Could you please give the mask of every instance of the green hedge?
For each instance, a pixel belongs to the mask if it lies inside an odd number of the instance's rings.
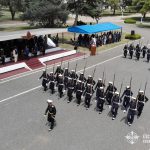
[[[129,18],[128,18],[124,20],[124,23],[132,24],[136,24],[136,20]]]
[[[132,34],[126,34],[125,37],[125,39],[136,40],[136,39],[140,39],[141,37],[141,35],[139,34],[130,35]]]

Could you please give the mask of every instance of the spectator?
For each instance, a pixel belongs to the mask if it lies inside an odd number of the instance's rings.
[[[14,61],[16,63],[18,60],[18,51],[17,47],[15,47],[12,52]]]

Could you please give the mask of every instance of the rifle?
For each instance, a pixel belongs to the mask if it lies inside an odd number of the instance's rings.
[[[120,102],[120,97],[122,89],[123,83],[123,81],[122,81],[119,93],[119,104]]]
[[[140,88],[139,88],[137,97],[136,98],[136,110],[137,108],[139,95],[139,92],[141,88],[141,84],[140,83]]]
[[[83,76],[85,74],[85,70],[87,65],[87,60],[86,58],[85,67],[84,65]]]
[[[62,56],[61,63],[60,67],[62,68],[63,58]]]
[[[75,71],[75,75],[77,70],[78,61],[76,61]]]
[[[53,73],[54,75],[55,66],[55,62],[54,60],[53,69]]]
[[[131,99],[131,89],[132,81],[132,77],[131,75],[130,84],[130,101]]]
[[[105,80],[107,79],[104,79],[105,75],[105,67],[104,69],[102,78],[102,82],[104,85],[105,87]]]
[[[147,86],[147,82],[146,80],[144,91],[144,103],[145,101],[145,95]]]
[[[69,70],[69,60],[68,62],[68,72]]]
[[[47,73],[47,64],[45,63],[46,64],[45,66],[45,70]]]
[[[113,84],[113,93],[114,91],[114,85],[115,79],[115,75],[114,73]]]

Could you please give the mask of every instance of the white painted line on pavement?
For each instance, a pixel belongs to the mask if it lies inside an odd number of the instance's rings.
[[[35,87],[26,91],[20,93],[12,96],[4,99],[2,100],[0,100],[0,103],[7,101],[11,99],[19,96],[30,92],[37,89],[41,87],[41,85],[36,87]],[[123,55],[119,55],[110,59],[108,59],[102,62],[96,64],[88,67],[86,68],[85,69],[86,70],[87,70],[94,67],[105,63],[113,60],[120,57],[121,56]],[[84,70],[84,69],[83,69],[80,70],[76,72],[78,73]]]
[[[15,95],[2,100],[0,100],[0,103],[7,101],[11,99],[19,96],[27,93],[32,91],[41,87],[41,86],[41,85],[34,88],[28,90]]]

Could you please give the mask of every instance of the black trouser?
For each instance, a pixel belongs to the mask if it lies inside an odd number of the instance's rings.
[[[127,51],[124,51],[124,56],[126,59],[127,53]]]
[[[142,55],[143,53],[143,58],[145,58],[145,56],[146,52],[144,50],[143,52]]]
[[[80,104],[81,102],[81,98],[82,92],[78,92],[77,90],[76,94],[77,104]]]
[[[55,120],[50,114],[48,114],[47,121],[51,123],[50,129],[53,129]]]
[[[97,103],[97,107],[101,113],[103,110],[104,100],[98,100]]]
[[[133,51],[131,51],[130,54],[131,59],[132,59],[133,53]]]
[[[62,97],[63,93],[63,89],[61,88],[59,89],[58,87],[58,90],[60,98]]]
[[[117,104],[113,104],[111,110],[111,112],[114,118],[116,118],[116,117],[118,110],[119,106]]]
[[[139,118],[143,110],[144,104],[139,102],[137,108]]]
[[[90,104],[91,96],[86,94],[85,99],[85,104],[87,107],[88,109],[90,106]]]
[[[130,98],[130,97],[125,96],[123,102],[123,107],[127,110],[129,106]]]
[[[50,82],[49,89],[50,89],[52,94],[54,93],[54,89],[55,83],[54,82]]]
[[[106,96],[106,100],[107,100],[109,106],[111,104],[111,100],[113,95],[113,93],[108,92]]]
[[[44,87],[44,91],[48,90],[47,89],[47,85],[46,84],[47,82],[44,78],[42,81],[42,86]]]
[[[69,90],[68,90],[67,94],[68,98],[68,101],[72,102],[71,101],[73,96],[72,95],[73,91]]]
[[[132,124],[134,120],[135,112],[135,110],[133,110],[129,109],[127,116],[127,118],[128,122]]]
[[[147,57],[147,62],[149,62],[150,56],[148,54]]]

